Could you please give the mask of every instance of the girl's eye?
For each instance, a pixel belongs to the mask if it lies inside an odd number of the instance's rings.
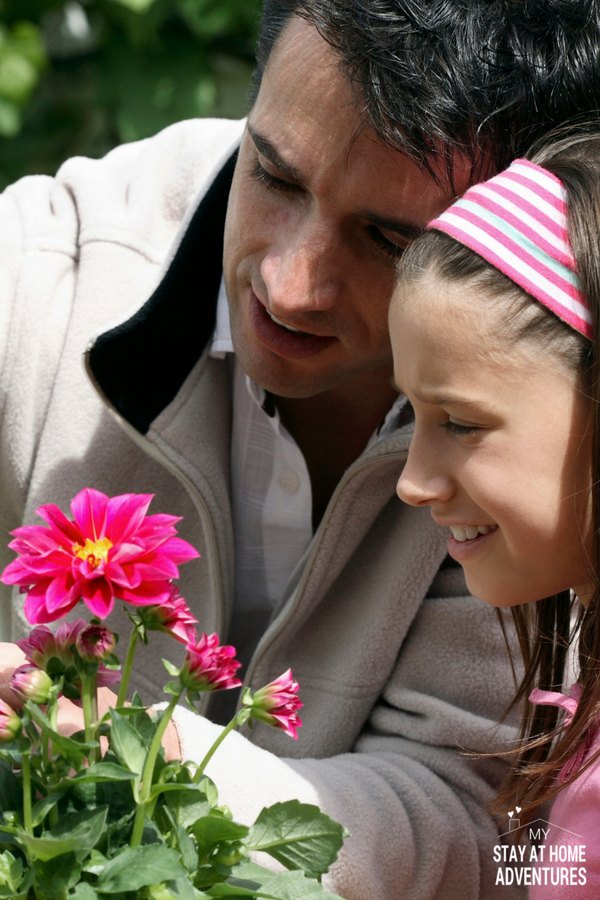
[[[481,430],[479,426],[461,423],[449,420],[440,425],[440,427],[457,436],[464,436],[471,435]]]
[[[368,232],[371,239],[392,261],[399,259],[406,247],[400,246],[387,238],[384,235],[378,227],[374,225],[368,227]]]
[[[253,178],[260,183],[265,185],[270,190],[282,193],[288,193],[300,190],[299,186],[293,183],[277,177],[273,175],[264,168],[257,159],[253,164],[251,173]]]

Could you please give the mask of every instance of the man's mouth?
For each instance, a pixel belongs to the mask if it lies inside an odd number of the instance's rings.
[[[335,345],[337,339],[330,335],[321,335],[300,330],[281,320],[270,312],[262,302],[252,293],[250,303],[250,320],[254,333],[261,344],[278,356],[292,360],[300,360],[319,354]]]
[[[457,541],[462,543],[469,540],[473,540],[479,536],[487,534],[497,529],[497,525],[470,525],[466,526],[452,525],[453,526],[448,526],[453,538]]]
[[[286,324],[280,320],[265,307],[265,311],[271,320],[281,327],[292,333],[302,335],[307,334],[307,332],[302,331],[291,326]]]

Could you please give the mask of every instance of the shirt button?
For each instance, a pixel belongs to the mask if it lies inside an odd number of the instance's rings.
[[[281,473],[278,479],[279,486],[286,494],[291,495],[297,493],[300,487],[300,481],[299,477],[295,471],[288,469]]]

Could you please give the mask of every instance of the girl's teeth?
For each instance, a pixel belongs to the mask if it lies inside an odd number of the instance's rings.
[[[459,542],[463,542],[477,538],[478,536],[487,534],[494,530],[496,526],[450,526],[450,530],[454,539]]]
[[[289,331],[294,333],[303,334],[303,332],[290,326],[285,324],[274,316],[272,313],[267,310],[267,313],[272,320],[281,327],[282,327]]]

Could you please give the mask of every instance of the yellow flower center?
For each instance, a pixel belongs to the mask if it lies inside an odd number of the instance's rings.
[[[102,563],[106,563],[109,551],[113,545],[111,541],[106,537],[94,541],[87,537],[84,545],[76,543],[72,546],[72,551],[74,555],[83,560],[86,560],[91,567],[96,568]]]

